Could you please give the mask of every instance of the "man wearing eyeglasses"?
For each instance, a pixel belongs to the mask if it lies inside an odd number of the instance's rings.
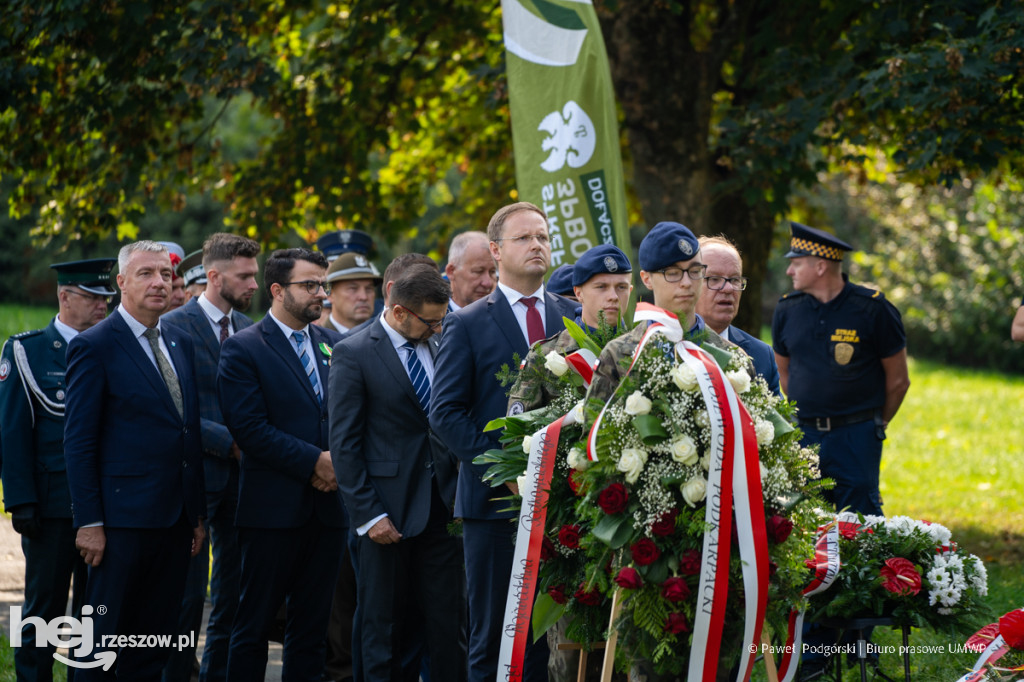
[[[73,616],[79,616],[83,601],[86,566],[76,549],[63,447],[67,344],[77,335],[105,318],[114,291],[110,286],[110,272],[117,260],[110,258],[51,264],[57,275],[58,314],[46,328],[23,332],[7,339],[0,358],[0,451],[5,454],[2,468],[4,507],[11,514],[14,530],[22,536],[21,544],[25,559],[25,586],[23,620],[38,616],[46,622],[65,614],[69,588],[74,575]],[[22,635],[22,645],[14,651],[15,670],[19,680],[52,680],[53,646],[35,648],[35,626],[29,626]]]
[[[724,348],[732,345],[722,339],[706,325],[702,317],[695,312],[696,305],[701,293],[706,270],[698,240],[688,228],[676,222],[660,222],[654,226],[641,243],[638,254],[641,280],[646,287],[652,290],[655,305],[677,316],[687,338],[700,336],[707,342]],[[647,324],[639,324],[629,332],[609,342],[601,353],[588,394],[588,399],[595,398],[603,402],[611,397],[625,371],[625,366],[646,331]]]
[[[328,374],[332,347],[341,335],[314,325],[331,284],[326,281],[327,261],[321,253],[298,248],[274,251],[264,265],[265,288],[273,303],[263,320],[229,337],[222,345],[217,388],[224,419],[242,454],[236,523],[242,559],[240,599],[231,636],[227,679],[247,682],[265,677],[268,639],[280,604],[287,598],[287,615],[282,676],[286,679],[318,680],[324,668],[326,634],[334,585],[338,574],[347,522],[328,448]]]
[[[347,337],[335,347],[331,379],[331,450],[339,486],[358,538],[359,642],[362,678],[368,682],[418,678],[419,664],[407,654],[422,643],[429,658],[430,679],[457,682],[466,680],[465,579],[461,539],[450,534],[458,467],[450,452],[434,440],[427,420],[435,369],[435,346],[428,341],[441,332],[451,290],[434,265],[415,264],[392,282],[385,311],[364,330]]]
[[[752,359],[756,373],[763,377],[774,394],[780,395],[778,370],[773,351],[769,345],[731,324],[737,313],[742,292],[747,287],[747,280],[742,274],[742,261],[738,250],[732,242],[722,236],[711,237],[701,236],[699,240],[701,253],[706,269],[703,291],[697,302],[696,312],[704,319],[705,323],[723,339],[734,343],[744,350]]]
[[[497,672],[503,617],[514,553],[514,528],[502,502],[495,501],[493,489],[481,479],[487,467],[471,463],[473,458],[489,449],[500,447],[497,431],[483,432],[488,421],[506,414],[506,395],[496,376],[502,367],[525,358],[530,346],[563,330],[562,317],[575,317],[571,303],[546,291],[543,284],[551,253],[546,214],[534,204],[520,202],[500,208],[490,220],[487,230],[491,253],[498,265],[499,281],[495,291],[448,316],[437,359],[431,402],[430,425],[461,462],[454,516],[462,518],[469,610],[469,679],[475,682],[492,681]],[[524,680],[547,680],[548,649],[544,638],[527,648]]]

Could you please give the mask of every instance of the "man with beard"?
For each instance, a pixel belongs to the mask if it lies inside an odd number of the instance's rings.
[[[222,343],[233,334],[252,325],[252,321],[242,312],[248,309],[257,286],[259,244],[251,239],[227,233],[216,233],[204,243],[201,262],[192,266],[205,271],[206,290],[183,306],[165,315],[163,321],[184,331],[194,340],[196,373],[199,390],[201,427],[209,533],[214,559],[210,593],[212,605],[200,674],[201,680],[222,680],[226,677],[228,648],[232,623],[239,596],[240,556],[234,518],[237,504],[240,450],[224,423],[217,394],[216,377]],[[179,623],[179,634],[195,633],[200,629],[207,585],[209,553],[205,547],[192,561]],[[188,681],[192,668],[195,648],[187,647],[173,653],[164,674],[165,682]]]
[[[338,333],[310,324],[318,319],[330,285],[326,280],[327,261],[322,254],[299,248],[274,251],[264,266],[265,289],[273,302],[264,320],[228,338],[222,345],[217,388],[225,422],[242,453],[236,521],[241,553],[240,599],[232,628],[227,679],[248,682],[265,677],[268,639],[280,604],[287,599],[282,678],[319,681],[325,662],[325,639],[331,607],[331,596],[339,568],[347,521],[337,484],[328,445],[328,371],[332,346],[341,339]]]

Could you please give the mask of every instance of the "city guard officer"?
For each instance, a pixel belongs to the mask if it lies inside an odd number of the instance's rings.
[[[59,313],[47,327],[14,335],[4,344],[0,361],[0,445],[4,455],[2,474],[4,506],[11,515],[14,529],[21,534],[26,563],[25,596],[22,619],[35,615],[47,622],[65,614],[69,585],[74,574],[73,614],[78,615],[84,595],[86,567],[75,546],[75,534],[71,519],[71,504],[63,453],[66,351],[71,338],[105,318],[114,291],[110,286],[110,273],[117,259],[103,258],[50,265],[57,272]],[[23,632],[22,645],[13,652],[18,680],[52,680],[53,647],[35,648],[35,627],[30,625]]]

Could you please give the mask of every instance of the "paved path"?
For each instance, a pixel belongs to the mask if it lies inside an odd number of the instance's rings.
[[[20,536],[14,531],[8,518],[0,514],[0,629],[9,639],[10,606],[23,603],[24,577],[25,565],[20,543]],[[269,657],[265,682],[279,682],[281,678],[281,659],[282,649],[280,644],[272,642],[270,646]],[[200,657],[205,643],[205,629],[209,611],[209,601],[204,610],[203,628],[198,639],[198,648]]]

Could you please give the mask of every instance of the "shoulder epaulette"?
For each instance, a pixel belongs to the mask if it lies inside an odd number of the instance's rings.
[[[16,340],[20,340],[41,334],[44,332],[44,329],[37,329],[21,332],[12,336],[9,338]]]
[[[861,285],[853,285],[852,292],[857,295],[881,301],[881,300],[885,300],[885,295],[881,290]]]
[[[805,292],[799,291],[795,291],[793,292],[789,292],[781,296],[778,303],[788,302],[792,301],[797,300],[806,295]]]

